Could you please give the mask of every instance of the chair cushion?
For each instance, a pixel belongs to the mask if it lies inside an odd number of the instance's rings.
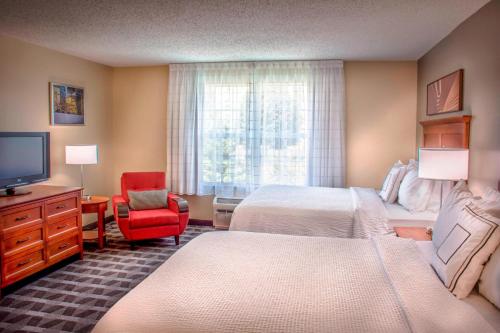
[[[145,228],[158,226],[179,224],[179,219],[177,214],[172,211],[168,209],[153,209],[149,210],[143,210],[137,211],[131,210],[129,213],[129,223],[131,229]]]

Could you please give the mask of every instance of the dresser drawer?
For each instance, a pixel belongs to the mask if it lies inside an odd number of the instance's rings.
[[[22,277],[22,276],[30,274],[34,271],[45,265],[43,254],[43,250],[40,249],[29,253],[14,257],[6,261],[4,265],[5,277],[6,281],[12,280],[16,280]]]
[[[55,201],[53,201],[47,204],[47,216],[49,220],[54,218],[70,212],[74,212],[78,206],[78,197],[68,197],[70,198],[65,198]]]
[[[3,223],[2,224],[4,231],[6,231],[5,229],[21,227],[31,224],[35,221],[38,222],[42,220],[42,205],[15,211],[11,213],[8,213],[2,216]]]
[[[38,245],[43,248],[43,234],[42,223],[34,226],[20,232],[5,234],[4,239],[4,256],[8,257],[9,256],[13,255],[33,246]]]
[[[49,242],[48,249],[48,256],[50,262],[56,261],[70,256],[80,251],[79,239],[78,234],[75,234],[63,239],[51,242]]]
[[[57,222],[50,222],[48,225],[48,237],[51,238],[56,237],[70,230],[76,230],[78,227],[78,216],[73,216],[68,218],[56,221]]]

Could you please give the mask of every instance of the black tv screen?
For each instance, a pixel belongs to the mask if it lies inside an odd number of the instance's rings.
[[[50,174],[50,162],[49,149],[50,145],[48,132],[0,132],[0,188],[8,188],[45,180],[49,178]]]

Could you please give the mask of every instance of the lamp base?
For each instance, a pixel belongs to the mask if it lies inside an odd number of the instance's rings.
[[[81,199],[84,201],[88,201],[91,200],[92,197],[89,195],[82,195]]]

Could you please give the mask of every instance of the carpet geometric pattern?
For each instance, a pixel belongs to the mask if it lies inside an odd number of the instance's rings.
[[[52,271],[39,274],[21,286],[14,286],[14,290],[6,289],[0,304],[0,332],[90,332],[99,319],[105,314],[110,307],[151,273],[181,247],[201,233],[212,231],[213,227],[199,226],[188,226],[180,239],[180,246],[175,246],[174,237],[138,242],[132,251],[113,221],[106,225],[107,237],[107,245],[102,251],[91,245],[85,245],[84,260],[73,259],[55,267]]]

